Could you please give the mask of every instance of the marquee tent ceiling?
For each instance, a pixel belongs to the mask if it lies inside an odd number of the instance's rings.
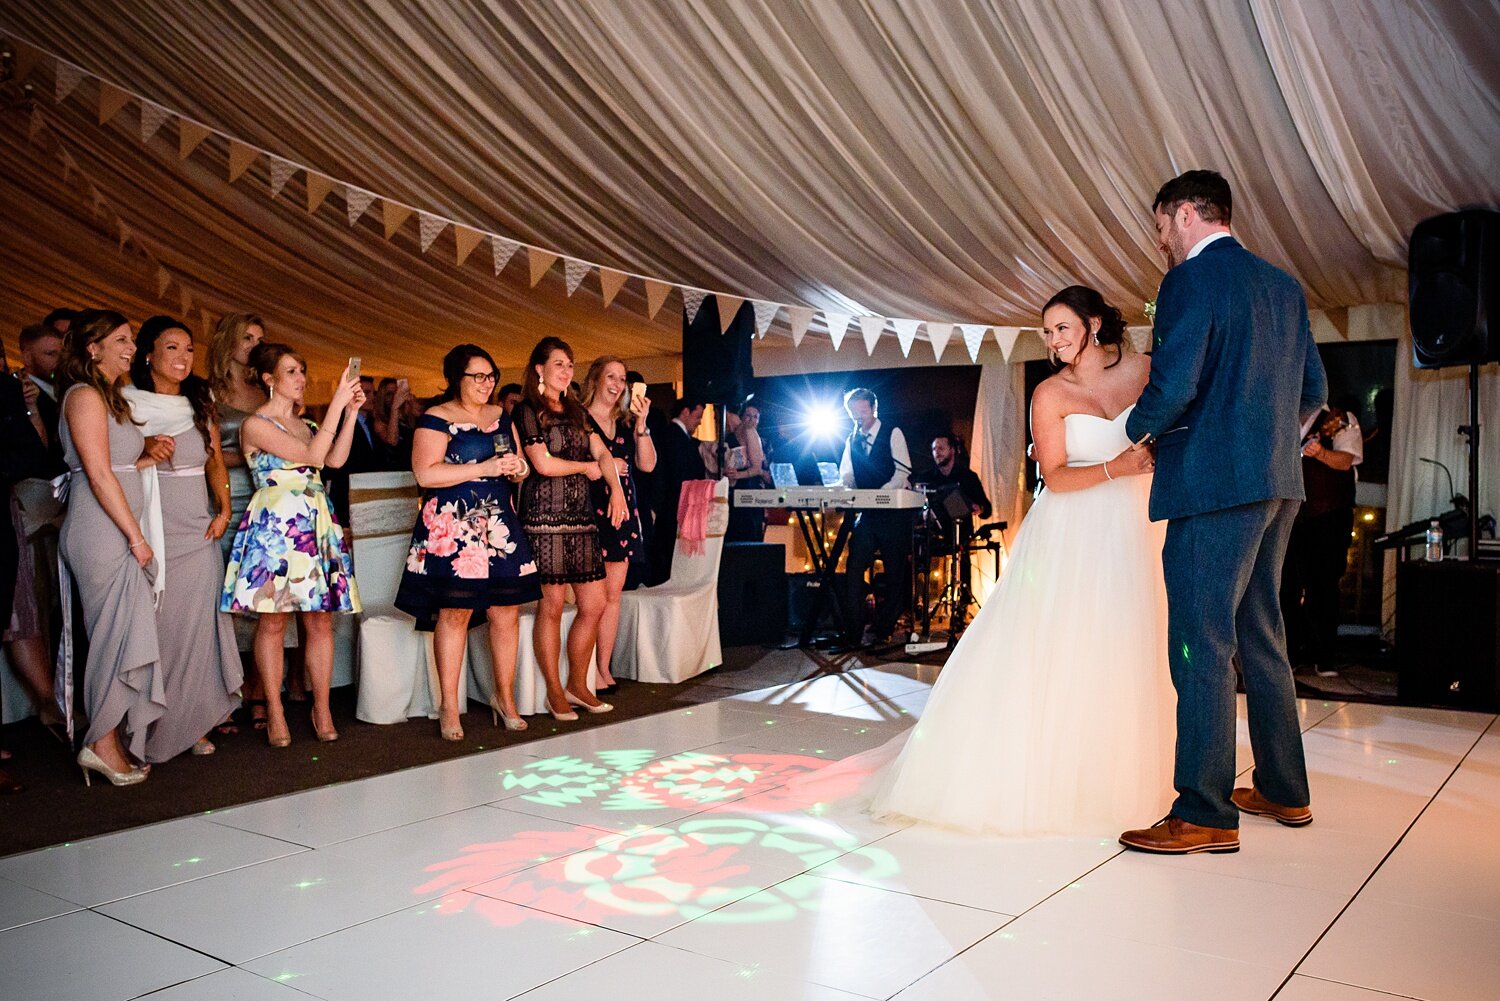
[[[1145,206],[1161,181],[1183,168],[1215,166],[1236,185],[1236,229],[1248,244],[1296,274],[1321,308],[1402,300],[1405,234],[1424,216],[1468,204],[1500,202],[1500,4],[1492,0],[1161,0],[1137,3],[1073,0],[559,0],[509,3],[165,0],[133,5],[7,0],[0,29],[136,94],[327,175],[478,228],[624,270],[737,294],[854,313],[1028,326],[1049,294],[1072,281],[1095,284],[1136,319],[1162,274]],[[49,60],[32,77],[48,126],[111,206],[213,313],[251,308],[325,365],[361,353],[370,371],[432,371],[446,345],[478,339],[513,367],[540,333],[562,333],[582,354],[658,355],[678,349],[677,295],[652,323],[637,279],[605,310],[596,275],[569,299],[559,266],[532,290],[521,255],[496,279],[484,249],[457,268],[451,228],[423,255],[413,219],[387,243],[373,210],[351,228],[338,195],[308,215],[299,176],[273,201],[264,157],[230,184],[225,143],[215,137],[181,161],[173,123],[142,145],[135,101],[101,127],[94,81],[55,104]],[[77,177],[65,185],[53,150],[27,144],[27,112],[11,107],[0,128],[0,189],[7,233],[0,250],[0,321],[9,332],[56,304],[119,303],[135,319],[164,310],[151,263],[117,249],[116,233],[96,221]],[[770,335],[787,336],[785,312]],[[842,351],[864,352],[856,334]]]

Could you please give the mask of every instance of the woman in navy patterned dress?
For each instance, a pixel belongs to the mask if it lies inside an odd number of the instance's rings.
[[[616,687],[610,669],[620,614],[620,602],[630,561],[643,557],[642,525],[634,476],[634,472],[651,473],[656,465],[656,451],[645,419],[650,405],[644,396],[631,396],[625,363],[614,356],[603,356],[592,362],[581,388],[591,430],[601,439],[616,462],[628,508],[625,521],[616,528],[607,516],[608,491],[602,479],[592,483],[592,497],[606,574],[606,604],[598,629],[596,682],[600,690],[608,694]]]
[[[509,421],[501,406],[489,402],[499,373],[490,355],[477,345],[465,344],[453,348],[442,361],[447,390],[418,421],[412,447],[412,471],[424,494],[395,605],[418,619],[418,629],[435,631],[434,644],[441,692],[440,731],[444,740],[463,740],[458,684],[471,617],[476,610],[487,618],[495,682],[492,709],[510,731],[527,729],[516,707],[514,685],[518,653],[519,605],[540,599],[537,567],[514,510],[511,483],[523,480],[530,470],[518,450]]]

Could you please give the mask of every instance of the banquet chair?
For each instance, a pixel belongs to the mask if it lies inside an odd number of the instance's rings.
[[[350,478],[350,519],[353,536],[353,560],[363,608],[358,625],[358,668],[357,719],[372,723],[397,723],[412,717],[438,718],[441,697],[431,633],[417,632],[413,617],[396,609],[393,603],[403,569],[419,505],[419,491],[411,472],[354,474]],[[459,678],[460,705],[466,700],[465,670]]]
[[[622,596],[620,623],[613,657],[612,674],[644,682],[678,683],[719,665],[722,661],[718,613],[717,583],[729,514],[728,479],[719,479],[715,485],[702,551],[693,554],[682,536],[685,526],[680,523],[669,580],[658,586],[625,592]]]

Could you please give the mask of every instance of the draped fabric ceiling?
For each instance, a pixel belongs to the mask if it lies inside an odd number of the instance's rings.
[[[1300,278],[1316,308],[1403,301],[1405,237],[1420,218],[1467,204],[1500,202],[1500,5],[1492,0],[1162,0],[1124,4],[1100,0],[583,0],[391,3],[158,0],[142,5],[10,0],[0,10],[0,29],[148,99],[327,175],[482,229],[627,271],[776,302],[890,316],[1034,327],[1040,302],[1066,283],[1094,284],[1138,322],[1162,275],[1147,204],[1161,181],[1185,168],[1214,166],[1233,182],[1240,239]],[[94,81],[54,105],[49,60],[32,75],[48,125],[110,205],[213,314],[248,308],[307,350],[318,377],[359,353],[368,372],[434,373],[447,345],[477,339],[512,373],[541,333],[562,333],[584,359],[606,352],[632,357],[675,354],[680,342],[679,297],[650,322],[638,279],[604,310],[596,276],[569,299],[559,266],[532,290],[522,254],[497,279],[483,250],[457,268],[451,227],[422,255],[413,218],[388,242],[373,210],[351,229],[338,194],[308,215],[299,176],[272,200],[264,157],[231,184],[220,138],[179,160],[175,120],[142,145],[135,101],[101,127]],[[77,176],[65,185],[55,155],[27,143],[27,112],[12,106],[0,130],[0,185],[6,237],[0,247],[0,321],[9,334],[55,305],[118,304],[134,319],[176,308],[157,297],[154,265],[118,250],[115,232],[95,220]],[[789,334],[783,311],[765,344]],[[957,337],[943,360],[968,361]],[[864,354],[857,335],[840,352]]]

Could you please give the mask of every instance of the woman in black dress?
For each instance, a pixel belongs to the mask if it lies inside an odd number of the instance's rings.
[[[561,722],[578,719],[570,704],[592,713],[608,712],[614,707],[597,699],[588,686],[588,670],[605,604],[604,565],[589,483],[602,478],[609,487],[608,520],[617,529],[628,514],[617,463],[598,436],[590,432],[583,406],[569,392],[574,368],[572,348],[558,337],[545,337],[533,348],[525,374],[522,400],[511,415],[533,473],[522,486],[521,519],[537,563],[542,592],[534,628],[534,647],[545,682],[549,712]],[[566,589],[572,585],[578,611],[568,636],[569,677],[566,691],[560,679],[561,625]]]
[[[412,472],[423,490],[422,502],[395,605],[418,619],[418,630],[432,630],[441,693],[440,734],[447,741],[463,740],[458,685],[472,615],[476,610],[487,619],[495,685],[492,713],[510,730],[526,730],[515,703],[514,685],[518,651],[519,605],[538,599],[537,568],[512,506],[510,481],[521,482],[529,472],[516,447],[510,421],[500,406],[489,401],[499,373],[489,353],[474,344],[462,344],[449,351],[442,364],[447,389],[418,421],[412,443]]]
[[[627,518],[617,529],[607,517],[608,495],[602,480],[592,483],[595,516],[601,541],[606,577],[606,605],[598,630],[596,684],[607,693],[615,686],[610,667],[620,614],[620,602],[630,561],[644,557],[641,521],[634,472],[650,473],[656,466],[656,453],[646,421],[649,404],[644,395],[631,395],[625,364],[618,358],[606,355],[593,361],[583,382],[582,397],[592,432],[599,437],[616,461],[626,496]]]

